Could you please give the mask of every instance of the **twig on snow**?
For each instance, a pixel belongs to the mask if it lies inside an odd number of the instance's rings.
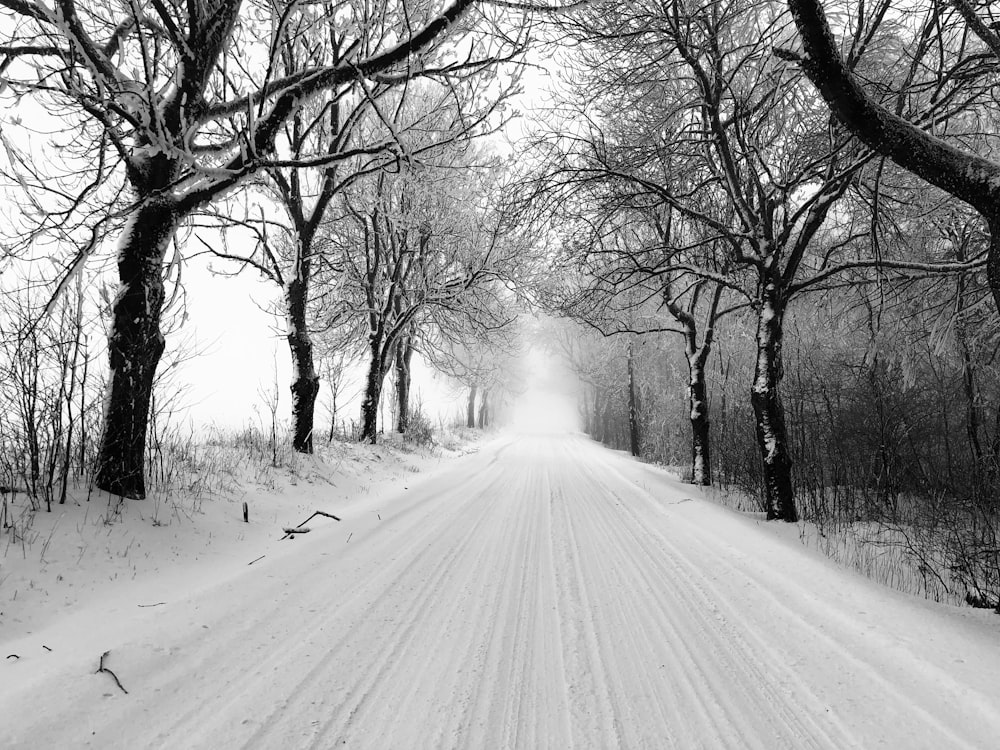
[[[340,522],[342,519],[332,514],[321,511],[313,511],[315,512],[296,527],[287,527],[283,528],[285,535],[281,538],[282,540],[290,537],[294,538],[294,534],[306,533],[310,530],[308,528],[304,529],[305,524],[318,515],[333,519],[334,520]]]
[[[122,691],[123,693],[128,694],[128,691],[126,690],[117,676],[111,669],[105,667],[104,664],[105,658],[109,655],[110,651],[106,651],[100,656],[99,667],[95,674],[103,672],[108,673],[114,680],[117,685]]]
[[[136,605],[139,607],[152,607],[159,606],[165,604],[165,602],[156,602],[158,603],[150,604],[142,604]]]
[[[265,555],[261,555],[261,556],[253,560],[248,563],[248,566],[253,564],[267,556]]]

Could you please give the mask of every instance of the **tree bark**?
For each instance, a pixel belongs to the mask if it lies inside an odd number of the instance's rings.
[[[692,483],[706,487],[712,484],[709,413],[705,367],[713,345],[718,309],[723,291],[722,284],[715,283],[708,305],[702,344],[698,344],[698,325],[696,317],[700,295],[705,282],[699,282],[693,289],[685,308],[673,296],[669,277],[664,276],[663,281],[664,303],[673,318],[681,325],[685,346],[685,355],[688,366],[688,395],[689,417],[692,434]],[[661,234],[665,239],[669,238],[669,226]]]
[[[628,342],[627,355],[628,398],[630,451],[632,455],[638,457],[640,453],[640,432],[634,370],[634,358],[632,342]]]
[[[469,428],[475,428],[476,424],[475,418],[476,414],[475,406],[478,387],[475,383],[470,388],[467,405],[467,415],[466,426]]]
[[[413,351],[412,340],[410,336],[402,336],[397,344],[397,351],[395,360],[397,407],[397,432],[406,433],[409,429],[410,416],[409,407],[409,400],[411,381],[411,371],[410,367]]]
[[[754,379],[751,391],[751,402],[755,416],[757,441],[762,461],[765,495],[765,512],[768,520],[798,521],[798,515],[794,500],[791,472],[792,461],[788,449],[787,433],[779,390],[782,373],[782,345],[784,304],[772,281],[764,285],[758,315],[756,361]]]
[[[289,330],[286,337],[290,348],[293,369],[292,394],[293,448],[298,453],[312,454],[314,450],[313,434],[314,430],[315,405],[320,387],[319,377],[316,373],[313,354],[313,346],[307,325],[308,285],[308,270],[288,283],[286,293]]]
[[[965,317],[966,297],[966,279],[963,273],[957,277],[956,288],[955,335],[959,350],[962,367],[963,388],[966,401],[966,428],[973,464],[973,475],[977,482],[982,466],[983,450],[980,438],[981,421],[975,365],[968,341],[967,323]],[[964,244],[958,240],[955,244],[957,260],[965,260]]]
[[[113,320],[108,342],[111,377],[102,439],[97,463],[96,486],[100,489],[122,497],[141,499],[145,497],[145,453],[149,412],[156,370],[164,349],[165,341],[159,326],[164,294],[162,267],[167,248],[181,218],[175,206],[168,201],[153,199],[143,202],[130,220],[119,254],[118,267],[120,287],[113,309]]]
[[[360,441],[377,444],[377,418],[382,386],[385,374],[385,365],[383,360],[381,342],[377,337],[371,336],[370,341],[371,358],[366,381],[365,391],[361,407],[361,428]]]
[[[708,486],[712,483],[710,440],[710,425],[704,362],[706,351],[688,355],[689,375],[689,389],[690,422],[692,433],[692,482],[697,485]]]

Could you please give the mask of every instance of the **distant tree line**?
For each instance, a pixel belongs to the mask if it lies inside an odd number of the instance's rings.
[[[672,464],[686,463],[691,481],[737,488],[755,500],[768,519],[826,524],[887,523],[912,544],[914,554],[941,561],[934,574],[989,607],[1000,605],[1000,556],[997,545],[1000,448],[997,365],[996,176],[997,110],[993,93],[1000,68],[999,22],[989,5],[955,2],[899,4],[748,0],[654,3],[596,3],[548,24],[553,38],[570,41],[552,117],[534,131],[532,168],[523,176],[523,200],[549,221],[550,253],[561,272],[536,293],[551,311],[578,326],[552,339],[584,385],[579,408],[588,433],[609,445]],[[835,21],[836,38],[825,20],[824,7]]]
[[[279,286],[293,371],[292,439],[296,451],[312,452],[320,368],[315,349],[343,364],[364,351],[370,360],[360,435],[374,442],[381,384],[395,363],[399,429],[407,429],[409,358],[424,342],[445,338],[482,345],[487,333],[513,324],[511,261],[521,242],[499,199],[504,170],[474,142],[503,125],[505,103],[517,85],[517,60],[528,42],[522,14],[500,14],[473,1],[262,3],[251,0],[210,0],[187,3],[30,2],[0,1],[0,96],[4,104],[2,173],[11,199],[3,224],[5,370],[23,378],[6,396],[20,418],[7,431],[8,473],[29,478],[33,493],[46,461],[63,476],[73,455],[97,488],[121,497],[144,498],[158,379],[173,315],[184,317],[183,266],[198,253],[214,253],[236,270],[252,268]],[[118,289],[111,292],[101,266],[114,259]]]

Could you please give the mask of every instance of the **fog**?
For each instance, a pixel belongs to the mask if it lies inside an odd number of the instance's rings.
[[[523,393],[515,397],[507,418],[507,427],[513,431],[529,433],[557,433],[576,432],[582,429],[576,394],[577,382],[558,361],[543,353],[533,349],[526,355],[524,365],[526,388]]]

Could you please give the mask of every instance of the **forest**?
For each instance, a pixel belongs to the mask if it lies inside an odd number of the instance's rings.
[[[541,348],[565,362],[585,430],[596,441],[678,471],[768,520],[809,523],[821,539],[901,552],[919,574],[922,594],[1000,610],[1000,373],[996,362],[1000,297],[999,12],[979,1],[664,0],[594,1],[413,0],[0,0],[0,173],[5,194],[0,223],[0,465],[5,533],[17,533],[5,497],[18,492],[43,513],[81,489],[134,503],[171,479],[170,377],[187,323],[184,269],[194,258],[211,257],[222,287],[227,275],[253,274],[274,287],[292,371],[290,413],[272,421],[271,446],[311,455],[319,442],[345,438],[375,444],[385,430],[428,440],[434,424],[411,397],[413,358],[463,385],[462,422],[484,429],[522,387],[518,361],[529,347]],[[347,428],[337,409],[338,389],[352,366],[364,372],[360,412]],[[391,424],[381,424],[384,401],[392,400]]]

